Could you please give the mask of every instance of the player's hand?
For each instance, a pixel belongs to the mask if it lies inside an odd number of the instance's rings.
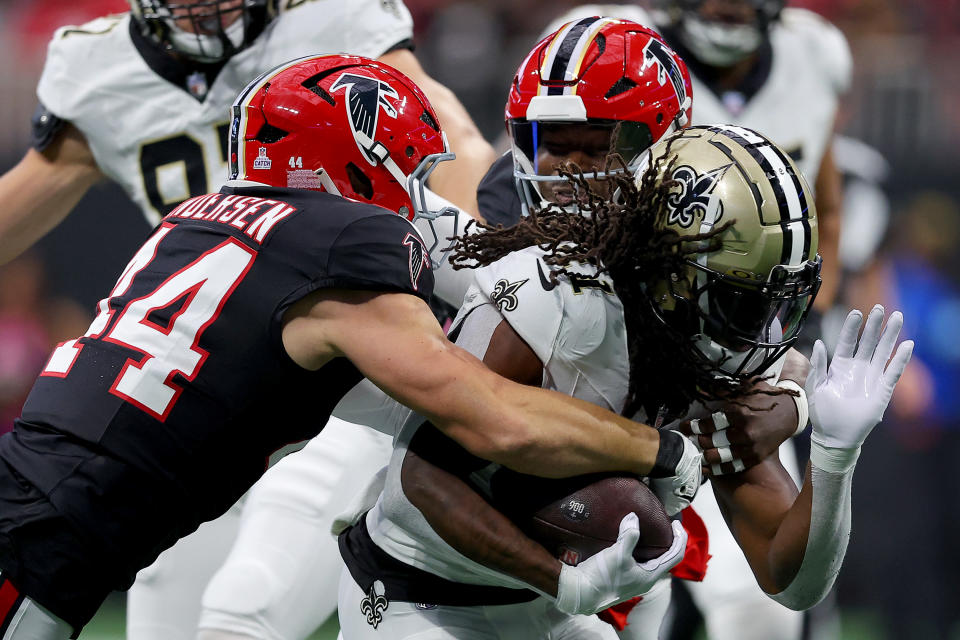
[[[672,437],[678,437],[682,447],[682,452],[671,476],[658,478],[650,477],[648,483],[651,489],[660,500],[669,516],[674,516],[688,506],[694,498],[702,482],[702,472],[703,458],[696,445],[688,438],[683,436],[679,431],[661,431],[661,438]]]
[[[592,615],[617,603],[648,592],[657,581],[681,561],[686,548],[687,534],[679,522],[672,522],[674,538],[670,548],[661,556],[642,563],[637,563],[632,554],[640,535],[638,517],[633,512],[622,519],[617,542],[576,566],[563,565],[560,574],[556,605],[559,610],[571,614]]]
[[[678,425],[678,430],[692,437],[702,451],[707,474],[717,476],[742,471],[757,464],[776,452],[781,444],[796,433],[799,419],[797,407],[793,397],[781,392],[776,395],[759,394],[747,396],[739,403],[727,403],[720,410],[705,418],[688,420]],[[759,391],[780,391],[775,387],[760,381],[756,386]]]
[[[913,348],[913,341],[904,341],[893,351],[903,323],[902,313],[894,311],[881,334],[885,311],[881,305],[876,305],[869,313],[858,343],[857,336],[862,318],[861,312],[855,309],[849,313],[842,327],[834,356],[829,365],[825,346],[819,339],[814,346],[811,361],[811,369],[806,386],[810,415],[813,426],[812,439],[821,446],[840,449],[856,449],[862,444],[875,425],[879,423],[890,400],[895,386],[910,359]]]

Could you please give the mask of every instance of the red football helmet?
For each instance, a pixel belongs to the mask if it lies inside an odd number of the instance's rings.
[[[230,177],[234,180],[246,180],[273,186],[326,191],[355,200],[379,205],[413,221],[417,217],[433,219],[454,209],[430,210],[427,205],[424,183],[439,161],[453,159],[435,113],[425,96],[410,79],[387,65],[366,58],[342,55],[304,57],[277,67],[249,84],[234,103],[230,142]]]
[[[560,192],[571,187],[556,174],[555,166],[565,159],[571,159],[597,177],[605,156],[612,152],[620,153],[631,171],[639,167],[644,151],[664,136],[691,123],[692,85],[685,62],[654,32],[632,21],[594,16],[569,22],[537,44],[520,66],[513,81],[506,108],[506,121],[512,144],[517,188],[526,210],[542,208],[552,201],[567,205]]]

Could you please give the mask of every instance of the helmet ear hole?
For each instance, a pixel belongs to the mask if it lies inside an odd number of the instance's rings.
[[[374,194],[372,182],[366,174],[358,167],[351,162],[346,165],[346,171],[353,191],[367,200],[371,200]]]

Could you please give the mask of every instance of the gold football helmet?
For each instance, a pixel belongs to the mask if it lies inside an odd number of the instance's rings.
[[[652,276],[646,285],[656,313],[667,326],[690,337],[703,358],[730,375],[752,375],[764,371],[795,342],[820,285],[820,259],[817,253],[817,221],[812,194],[803,176],[786,153],[762,135],[743,127],[721,125],[690,128],[666,138],[651,149],[651,162],[659,170],[658,180],[672,182],[664,211],[657,224],[682,236],[689,236],[696,249],[711,249],[684,261],[683,271]],[[724,228],[710,240],[696,240],[694,236]]]

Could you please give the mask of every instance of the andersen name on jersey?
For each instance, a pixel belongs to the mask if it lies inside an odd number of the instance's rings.
[[[434,284],[429,258],[417,230],[406,220],[379,207],[352,202],[330,194],[268,187],[226,186],[219,193],[193,198],[169,213],[128,264],[85,335],[58,346],[34,386],[14,431],[0,438],[0,459],[41,492],[87,544],[89,556],[116,588],[129,586],[138,570],[150,564],[162,550],[227,509],[261,476],[271,453],[289,443],[308,439],[320,431],[336,403],[363,376],[346,358],[336,358],[315,372],[302,369],[287,356],[280,341],[283,315],[290,305],[313,291],[325,288],[403,292],[428,300]],[[5,568],[8,577],[44,602],[57,602],[46,581],[33,582],[30,573]]]

